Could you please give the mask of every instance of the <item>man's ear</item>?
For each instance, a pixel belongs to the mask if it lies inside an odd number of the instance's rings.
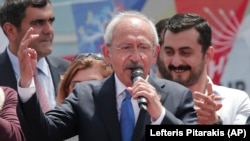
[[[152,59],[153,62],[151,63],[156,64],[156,61],[159,54],[160,49],[160,45],[156,45],[153,52],[153,61]]]
[[[205,63],[208,64],[212,59],[213,61],[214,53],[214,47],[213,46],[209,46],[209,47],[205,54]]]
[[[110,47],[106,44],[102,46],[102,51],[105,61],[109,64],[111,64],[111,58],[110,60],[111,56]]]
[[[6,22],[3,26],[3,30],[6,34],[7,38],[11,41],[15,41],[18,33],[17,30],[16,26],[15,26],[12,24],[8,22]]]

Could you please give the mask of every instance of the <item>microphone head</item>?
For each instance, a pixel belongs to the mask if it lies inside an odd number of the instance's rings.
[[[138,79],[139,77],[144,78],[144,74],[142,69],[140,68],[133,68],[132,70],[131,68],[131,73],[130,77],[133,82],[135,82],[135,78]]]

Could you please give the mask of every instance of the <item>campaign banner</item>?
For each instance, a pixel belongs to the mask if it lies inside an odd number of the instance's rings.
[[[72,4],[72,11],[75,23],[77,38],[79,52],[101,52],[101,48],[104,42],[103,41],[103,35],[107,24],[110,20],[117,12],[122,11],[127,9],[140,11],[141,9],[144,5],[146,1],[147,0],[136,0],[138,1],[130,0],[104,0],[102,1],[97,1],[93,2],[83,3]]]

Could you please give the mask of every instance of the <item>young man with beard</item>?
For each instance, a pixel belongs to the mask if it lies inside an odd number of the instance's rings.
[[[208,66],[210,61],[212,61],[214,53],[214,48],[211,44],[211,40],[212,32],[208,22],[202,17],[196,14],[190,13],[183,13],[175,15],[169,19],[164,30],[163,42],[162,42],[160,51],[158,55],[157,64],[157,76],[169,80],[177,82],[187,87],[192,91],[198,118],[198,124],[215,124],[221,121],[225,124],[245,124],[248,116],[250,115],[250,102],[248,94],[243,91],[214,84],[208,75]]]

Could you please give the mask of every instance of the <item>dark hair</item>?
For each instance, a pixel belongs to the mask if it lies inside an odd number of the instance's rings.
[[[165,18],[160,20],[159,20],[155,25],[157,32],[159,40],[159,44],[162,45],[163,41],[163,37],[164,39],[163,34],[164,30],[166,26],[167,22],[169,18]]]
[[[202,46],[202,50],[203,54],[207,51],[208,47],[211,46],[211,42],[212,34],[211,28],[209,24],[204,18],[197,14],[191,13],[178,13],[173,16],[168,20],[166,28],[164,32],[164,35],[166,31],[169,30],[174,33],[178,33],[185,30],[193,28],[197,30],[199,34],[198,43]]]
[[[4,23],[9,22],[15,26],[19,29],[21,25],[21,23],[25,16],[25,12],[26,8],[30,6],[33,7],[41,8],[46,6],[48,4],[46,3],[51,3],[50,0],[5,0],[3,4],[0,9],[0,23],[2,28],[4,24]]]

